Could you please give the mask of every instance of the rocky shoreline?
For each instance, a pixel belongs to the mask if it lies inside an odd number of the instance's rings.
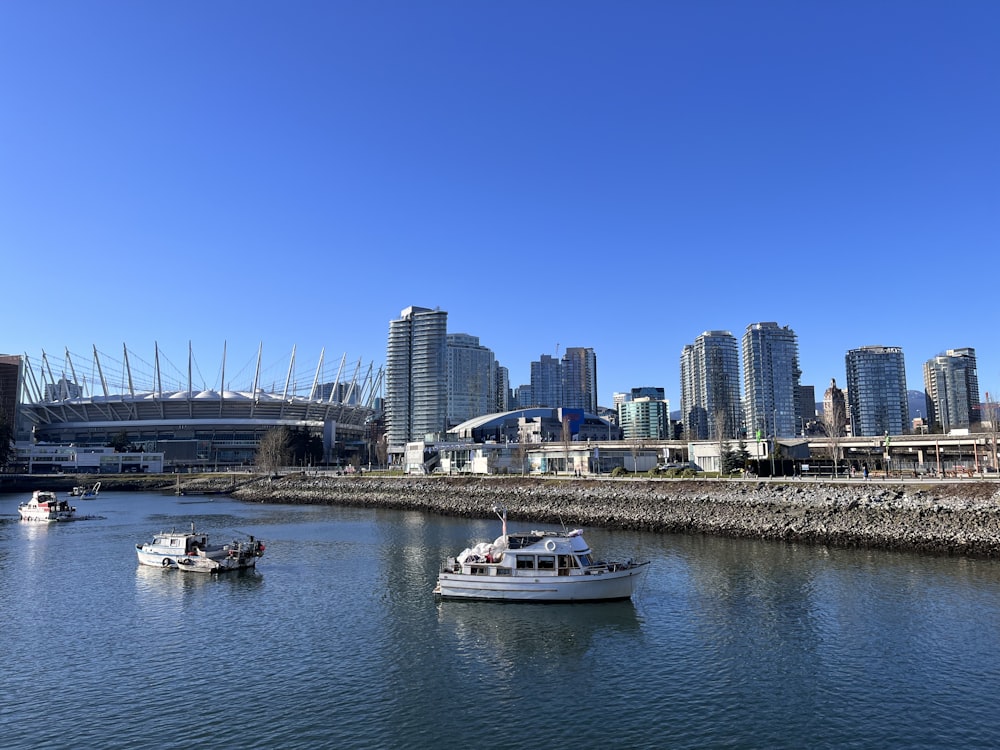
[[[402,509],[469,518],[492,518],[495,503],[505,504],[511,521],[521,525],[533,522],[626,529],[666,533],[706,534],[730,537],[775,540],[846,547],[904,550],[1000,559],[1000,483],[971,481],[953,483],[892,482],[822,483],[808,480],[738,481],[622,479],[555,479],[508,477],[468,478],[440,477],[289,475],[273,479],[252,475],[217,475],[173,476],[102,477],[102,491],[123,490],[229,494],[240,501],[294,504],[324,504],[386,509]],[[67,478],[68,486],[81,481]]]
[[[473,518],[492,517],[494,503],[504,504],[512,521],[605,527],[668,533],[709,534],[729,537],[777,540],[847,547],[889,549],[1000,558],[1000,486],[986,482],[943,484],[770,482],[672,480],[556,480],[532,478],[362,477],[321,477],[298,475],[269,481],[248,482],[230,494],[249,502],[332,504],[374,508],[409,509],[430,513]]]

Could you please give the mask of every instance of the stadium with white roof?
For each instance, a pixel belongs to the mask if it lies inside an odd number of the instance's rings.
[[[33,442],[82,446],[103,446],[117,440],[144,451],[164,453],[164,468],[247,466],[253,464],[259,442],[268,431],[281,427],[304,431],[323,440],[323,464],[335,465],[371,460],[370,426],[375,414],[383,372],[358,362],[348,365],[345,354],[338,364],[326,365],[323,351],[315,368],[310,367],[308,376],[297,377],[295,349],[277,365],[265,364],[262,345],[254,358],[228,375],[225,346],[216,383],[207,385],[189,344],[186,368],[180,369],[170,363],[156,345],[151,364],[124,347],[120,360],[94,350],[92,359],[73,356],[67,350],[62,361],[53,364],[44,352],[35,363],[25,355],[20,417],[30,426]]]

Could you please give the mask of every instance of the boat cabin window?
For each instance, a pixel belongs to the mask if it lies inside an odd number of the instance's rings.
[[[559,555],[558,564],[559,568],[574,568],[579,567],[575,556],[571,555]]]
[[[593,562],[588,554],[584,554],[579,557],[580,564],[585,567],[593,565]]]
[[[540,570],[555,570],[555,555],[539,555],[537,559],[537,568]]]
[[[470,569],[470,575],[488,575],[488,570],[485,566],[473,565]]]
[[[511,569],[508,567],[497,567],[495,571],[497,576],[511,576]]]
[[[516,569],[535,569],[535,557],[532,555],[516,555]]]

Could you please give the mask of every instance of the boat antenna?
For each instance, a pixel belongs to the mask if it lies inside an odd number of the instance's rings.
[[[503,504],[499,503],[493,506],[494,512],[499,516],[502,522],[502,536],[507,537],[507,527],[506,522],[507,508]]]

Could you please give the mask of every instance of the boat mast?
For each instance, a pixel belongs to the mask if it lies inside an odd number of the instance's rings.
[[[507,508],[502,504],[497,503],[493,508],[495,512],[500,518],[502,521],[502,537],[506,538],[507,534]]]

